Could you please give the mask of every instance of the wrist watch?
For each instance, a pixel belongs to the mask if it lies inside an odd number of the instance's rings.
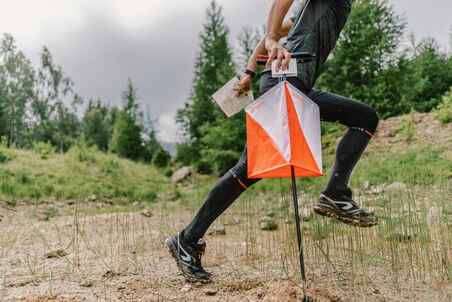
[[[256,76],[256,72],[250,69],[246,69],[244,72],[244,74],[246,74],[250,76],[252,78],[254,78]]]

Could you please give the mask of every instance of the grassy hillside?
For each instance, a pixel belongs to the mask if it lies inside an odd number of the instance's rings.
[[[58,200],[75,199],[115,200],[140,201],[150,203],[155,202],[160,191],[165,190],[169,182],[162,174],[162,172],[151,166],[122,159],[114,155],[102,153],[94,149],[83,146],[77,146],[64,155],[45,152],[41,150],[30,151],[0,148],[0,197],[13,205],[16,201],[33,201],[54,199]]]
[[[452,181],[452,123],[443,124],[437,120],[433,114],[426,114],[415,113],[390,119],[381,122],[377,133],[356,169],[352,177],[352,186],[356,194],[367,195],[385,191],[386,187],[394,187],[401,186],[406,189],[413,188],[425,189],[436,186],[447,187]],[[326,185],[332,164],[334,160],[335,149],[338,141],[347,129],[343,127],[335,127],[337,128],[322,137],[325,177],[298,180],[298,183],[301,191],[313,198],[317,197],[319,193]],[[191,190],[183,194],[184,204],[198,206],[215,181],[217,177],[199,177],[192,181],[198,190]],[[250,189],[247,193],[250,197],[257,192],[273,192],[277,197],[280,191],[289,188],[290,180],[265,180]]]
[[[196,207],[216,180],[215,176],[196,176],[183,185],[177,187],[171,184],[162,171],[146,164],[129,161],[110,154],[105,154],[84,146],[77,146],[64,155],[49,152],[44,148],[37,148],[33,151],[17,150],[0,147],[0,198],[12,204],[19,200],[32,201],[54,199],[58,200],[73,199],[95,199],[122,200],[131,202],[138,201],[152,203],[169,196],[173,199],[181,198],[183,204]],[[379,190],[394,183],[401,183],[406,187],[439,185],[450,182],[452,174],[452,124],[442,124],[431,115],[418,113],[387,120],[381,123],[379,131],[353,175],[352,186],[358,190]],[[327,174],[334,159],[335,146],[346,128],[339,128],[323,136],[324,164]],[[316,196],[326,184],[328,177],[299,180],[300,189],[305,193]],[[287,187],[290,183],[285,180],[266,180],[253,187],[248,194],[255,192],[280,191],[282,187]]]

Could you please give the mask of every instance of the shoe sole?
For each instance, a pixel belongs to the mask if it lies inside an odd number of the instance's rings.
[[[372,222],[366,222],[359,220],[350,218],[339,214],[335,212],[334,211],[319,207],[314,207],[314,212],[319,215],[335,219],[345,224],[355,226],[357,227],[368,228],[378,225],[378,221]]]
[[[188,273],[181,266],[176,250],[177,249],[172,243],[170,239],[165,239],[165,243],[170,254],[174,259],[179,270],[182,274],[187,282],[194,283],[196,283],[200,282],[206,284],[206,283],[210,283],[212,281],[209,279],[202,279]]]

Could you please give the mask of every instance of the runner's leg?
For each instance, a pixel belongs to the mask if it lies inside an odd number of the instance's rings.
[[[379,121],[376,111],[367,105],[341,96],[316,90],[312,90],[309,94],[310,98],[319,105],[322,118],[323,121],[338,122],[349,127],[349,129],[338,145],[336,153],[336,158],[331,177],[325,192],[330,196],[337,196],[347,191],[351,174],[377,128]]]
[[[188,243],[196,243],[199,239],[203,238],[208,229],[215,220],[227,209],[231,206],[234,202],[246,189],[259,181],[259,179],[247,179],[247,154],[246,147],[240,159],[237,164],[220,179],[208,195],[204,203],[190,224],[183,230],[182,235],[184,241]]]

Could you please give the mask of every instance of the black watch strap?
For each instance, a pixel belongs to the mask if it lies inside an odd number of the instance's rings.
[[[256,75],[256,72],[250,69],[247,69],[243,72],[248,75],[250,75],[253,79]]]

